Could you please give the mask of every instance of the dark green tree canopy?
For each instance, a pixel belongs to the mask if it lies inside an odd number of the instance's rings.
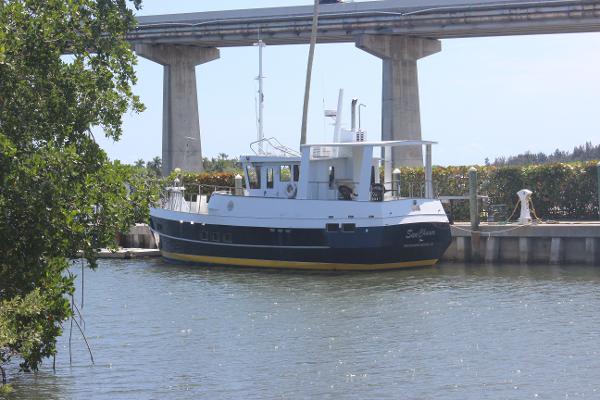
[[[132,9],[139,8],[141,0],[0,0],[0,367],[12,357],[19,356],[23,369],[36,369],[42,359],[55,353],[55,339],[61,332],[61,323],[71,315],[67,296],[73,292],[73,281],[66,272],[69,260],[80,250],[94,267],[96,249],[113,244],[116,232],[126,229],[134,219],[133,202],[138,206],[149,200],[143,190],[129,196],[123,180],[136,184],[136,179],[125,166],[110,162],[91,134],[91,127],[100,126],[107,136],[116,140],[122,135],[122,115],[129,110],[139,113],[144,107],[133,93],[135,56],[126,40],[126,33],[136,25]]]
[[[0,63],[0,132],[11,138],[18,151],[52,142],[58,146],[71,144],[82,145],[86,142],[89,128],[96,125],[103,127],[106,135],[118,139],[122,132],[122,115],[130,108],[137,111],[143,109],[139,99],[132,94],[131,86],[135,83],[134,65],[135,57],[128,43],[124,40],[127,32],[134,26],[135,20],[132,11],[127,8],[124,0],[104,0],[94,1],[34,0],[18,1],[10,0],[4,2],[0,15]]]

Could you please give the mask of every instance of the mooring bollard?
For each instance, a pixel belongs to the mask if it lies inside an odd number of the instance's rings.
[[[470,214],[471,230],[478,230],[479,226],[478,198],[477,191],[477,169],[472,166],[469,170],[469,198]]]

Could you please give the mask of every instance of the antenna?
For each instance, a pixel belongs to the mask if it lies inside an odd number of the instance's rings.
[[[262,61],[263,57],[263,48],[267,45],[259,38],[258,42],[253,45],[258,46],[259,52],[259,74],[257,78],[259,84],[259,88],[258,92],[259,96],[258,102],[259,106],[258,127],[257,139],[259,140],[259,153],[263,154],[263,146],[262,139],[264,139],[264,122],[263,118],[264,112],[264,103],[263,82],[264,78],[263,73],[263,65]]]

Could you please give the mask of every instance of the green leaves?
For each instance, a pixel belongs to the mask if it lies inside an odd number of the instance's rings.
[[[126,32],[134,26],[133,14],[123,1],[98,1],[82,0],[67,2],[60,0],[38,0],[16,1],[7,1],[0,13],[1,25],[8,27],[0,41],[0,46],[4,48],[5,62],[13,67],[10,76],[0,82],[11,94],[4,107],[0,108],[0,122],[11,120],[18,122],[22,137],[27,140],[35,131],[37,136],[59,135],[64,139],[69,135],[84,135],[92,125],[101,125],[108,136],[118,139],[121,134],[121,117],[129,108],[139,113],[144,107],[132,93],[132,86],[135,82],[134,65],[135,57],[128,44],[124,39]],[[15,114],[16,109],[29,112],[25,114]],[[48,135],[42,135],[42,128],[46,131]]]
[[[0,364],[10,361],[11,357],[20,353],[28,354],[28,357],[24,357],[21,366],[24,370],[36,370],[41,360],[54,354],[56,350],[54,338],[61,333],[61,322],[67,319],[70,315],[69,303],[60,292],[37,288],[23,296],[18,295],[6,300],[0,300]]]
[[[148,187],[141,186],[134,198],[128,197],[125,182],[137,179],[118,164],[110,163],[90,133],[92,126],[101,126],[107,136],[118,139],[122,133],[122,115],[129,110],[140,112],[144,107],[133,93],[135,56],[125,38],[136,22],[125,0],[5,0],[0,4],[0,366],[12,357],[20,357],[24,370],[37,369],[41,361],[55,353],[55,341],[63,321],[71,315],[65,296],[73,292],[73,281],[65,274],[69,260],[81,249],[91,266],[95,266],[95,254],[99,247],[114,246],[117,232],[127,229],[137,218],[144,218],[142,210],[153,199]],[[137,0],[131,2],[136,9],[141,4]]]
[[[596,162],[574,162],[536,165],[499,167],[493,166],[478,166],[479,193],[489,196],[491,204],[506,204],[511,211],[518,201],[516,193],[520,190],[526,188],[533,191],[532,199],[539,217],[546,219],[596,219],[598,214],[596,172]],[[464,195],[468,193],[468,166],[451,167],[434,167],[433,172],[434,190],[436,195]],[[402,168],[401,183],[402,196],[412,196],[421,194],[424,180],[423,168]],[[456,220],[468,220],[468,202],[456,202],[452,210]]]

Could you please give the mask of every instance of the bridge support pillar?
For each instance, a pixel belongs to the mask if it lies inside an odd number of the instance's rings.
[[[160,64],[164,66],[163,97],[162,157],[162,170],[164,176],[170,174],[173,169],[180,168],[185,171],[198,172],[203,171],[195,68],[196,66],[219,58],[219,50],[215,48],[209,48],[181,45],[159,45],[137,44],[134,49],[138,55]]]
[[[439,40],[390,35],[362,35],[356,42],[357,47],[383,60],[382,89],[382,140],[421,140],[421,131],[418,80],[417,60],[441,51],[441,44]],[[409,147],[394,147],[392,156],[393,168],[404,166],[423,166],[422,146],[411,146]]]

